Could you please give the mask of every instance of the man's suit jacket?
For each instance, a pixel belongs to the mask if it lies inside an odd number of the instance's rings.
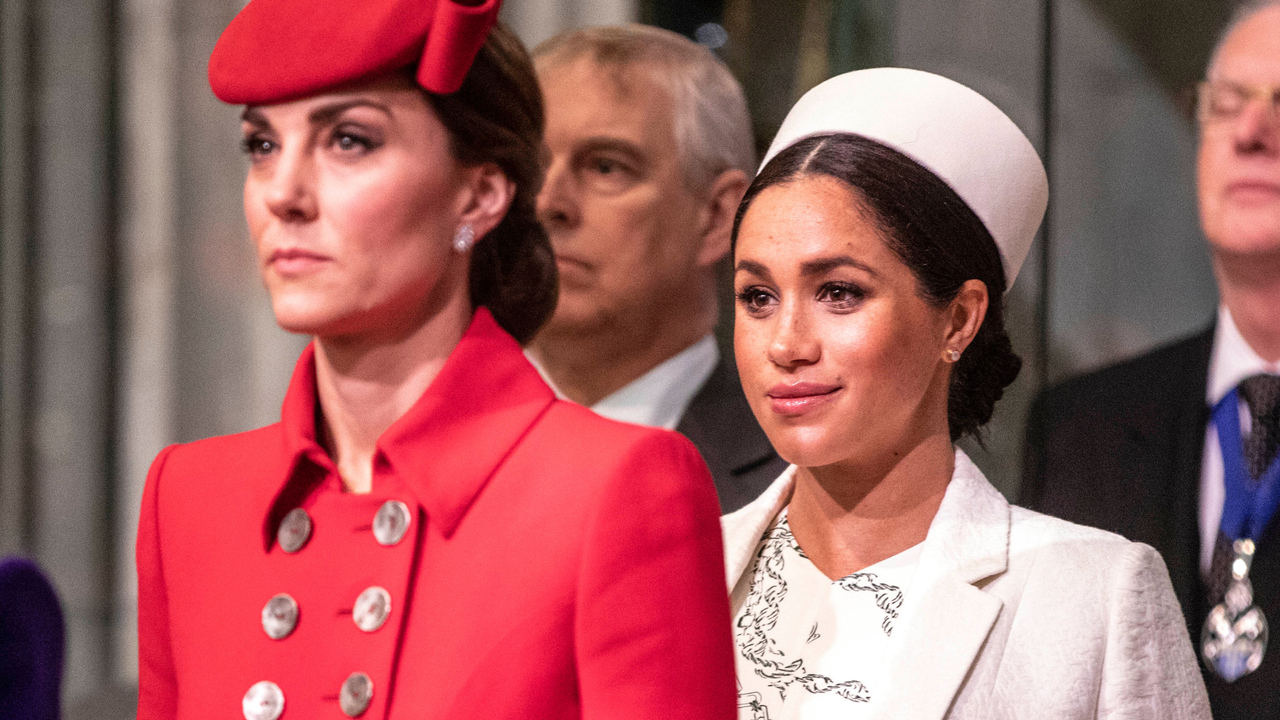
[[[711,471],[723,513],[733,512],[755,499],[785,470],[788,464],[778,456],[756,419],[746,399],[733,360],[723,354],[721,359],[708,379],[689,404],[676,429],[694,443]]]
[[[900,720],[1027,718],[1062,720],[1150,718],[1168,720],[1209,718],[1205,691],[1163,562],[1150,547],[1009,505],[962,451],[956,450],[955,472],[929,529],[885,656],[885,687],[872,695],[869,717]],[[760,539],[792,495],[795,473],[787,472],[756,502],[722,520],[726,549],[726,570],[735,617],[746,599]]]
[[[1111,367],[1065,382],[1044,392],[1033,405],[1029,420],[1021,503],[1033,509],[1077,523],[1101,528],[1153,546],[1164,557],[1190,632],[1198,648],[1202,623],[1209,609],[1200,573],[1199,494],[1203,448],[1209,412],[1205,398],[1214,331],[1213,326],[1200,334]],[[1217,720],[1280,717],[1280,652],[1274,647],[1258,671],[1230,684],[1209,675],[1206,679],[1211,703]],[[1251,574],[1256,600],[1272,623],[1280,622],[1280,523],[1273,522],[1260,542]]]

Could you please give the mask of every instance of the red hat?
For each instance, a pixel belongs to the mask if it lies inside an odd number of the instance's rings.
[[[496,19],[502,0],[484,0],[476,6],[449,0],[252,0],[231,22],[218,41],[209,60],[208,77],[216,97],[229,104],[271,104],[310,95],[335,86],[417,64],[417,82],[430,93],[447,94],[458,90]]]

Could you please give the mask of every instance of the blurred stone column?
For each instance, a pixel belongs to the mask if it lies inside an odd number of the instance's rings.
[[[117,399],[120,415],[117,522],[114,646],[116,673],[125,680],[137,676],[136,575],[133,553],[138,513],[145,476],[152,457],[175,438],[173,395],[175,285],[177,281],[174,248],[176,232],[175,101],[175,69],[178,58],[172,0],[125,0],[121,13],[122,201],[121,220],[121,386]]]
[[[565,29],[580,27],[621,24],[635,21],[639,18],[638,0],[507,0],[501,11],[501,17],[520,37],[531,48]]]
[[[23,553],[29,544],[32,525],[29,512],[31,483],[30,433],[27,416],[32,402],[27,372],[30,365],[32,303],[28,293],[31,271],[29,235],[33,213],[31,208],[32,126],[29,122],[32,69],[29,59],[31,42],[28,3],[24,0],[0,0],[0,556]]]
[[[115,287],[115,206],[113,85],[114,81],[114,20],[108,0],[61,0],[29,4],[29,28],[36,43],[28,61],[34,64],[34,91],[29,109],[35,122],[31,160],[36,170],[29,191],[33,223],[26,238],[32,265],[27,301],[36,303],[26,381],[32,384],[32,406],[27,414],[34,441],[29,508],[34,520],[29,549],[51,576],[63,603],[68,636],[64,696],[75,699],[103,685],[110,674],[109,624],[112,576],[113,434]]]

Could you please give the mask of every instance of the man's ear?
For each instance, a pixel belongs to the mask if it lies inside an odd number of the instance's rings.
[[[461,198],[462,206],[459,219],[461,224],[470,225],[477,239],[481,238],[496,227],[504,217],[514,198],[516,186],[496,164],[488,163],[466,169],[465,191]]]
[[[698,266],[707,267],[715,264],[729,252],[734,219],[739,205],[749,185],[749,177],[740,169],[729,169],[719,174],[711,183],[704,202],[702,242],[697,257]]]

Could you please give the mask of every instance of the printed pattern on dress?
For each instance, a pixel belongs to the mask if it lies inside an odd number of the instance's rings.
[[[788,658],[772,636],[788,589],[782,574],[789,553],[807,559],[792,533],[785,512],[779,520],[764,536],[753,566],[750,590],[736,624],[736,644],[742,656],[752,664],[755,673],[778,691],[780,698],[785,701],[788,690],[795,685],[812,694],[833,693],[853,703],[870,702],[871,692],[863,682],[853,679],[838,681],[824,675],[807,671],[803,658]],[[856,573],[837,581],[836,586],[851,592],[873,592],[877,606],[886,614],[880,626],[886,635],[890,635],[904,596],[898,587],[879,582],[874,573]],[[749,693],[752,697],[740,695],[740,703],[746,701],[759,719],[769,717],[759,693]],[[816,624],[809,634],[809,642],[819,636]]]

